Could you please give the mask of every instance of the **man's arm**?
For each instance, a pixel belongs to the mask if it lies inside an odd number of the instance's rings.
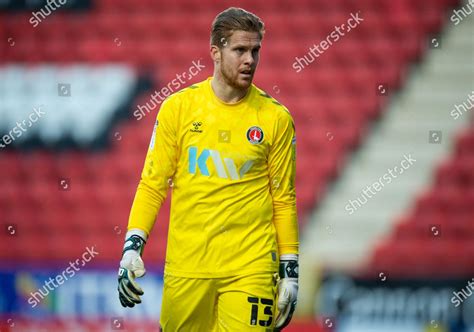
[[[129,217],[128,230],[135,229],[139,229],[144,231],[148,236],[152,229],[159,210],[167,195],[168,189],[170,186],[169,181],[174,175],[177,163],[177,139],[175,115],[176,107],[175,103],[168,98],[163,104],[158,114],[146,159]]]
[[[269,165],[270,187],[273,203],[273,221],[276,231],[280,262],[278,288],[278,298],[277,307],[279,312],[276,319],[275,327],[278,332],[289,324],[296,306],[298,289],[298,255],[299,245],[295,187],[296,159],[296,140],[294,123],[290,114],[285,110],[278,119],[275,128],[274,136],[268,160]]]
[[[169,186],[168,180],[174,175],[177,163],[177,147],[175,119],[176,106],[168,99],[162,106],[157,117],[145,163],[129,217],[128,230],[126,234],[124,247],[118,275],[118,288],[120,303],[125,307],[132,307],[136,304],[141,303],[141,297],[144,292],[134,279],[144,275],[146,271],[141,257],[149,234],[153,227],[159,210],[166,197]]]
[[[296,165],[296,144],[295,129],[292,117],[286,110],[280,116],[275,127],[274,140],[271,147],[268,160],[270,183],[270,188],[273,201],[273,221],[277,235],[278,250],[280,255],[289,254],[298,254],[299,247],[298,228],[296,205],[295,181]]]

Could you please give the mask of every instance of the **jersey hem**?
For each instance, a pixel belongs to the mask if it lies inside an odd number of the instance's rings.
[[[224,278],[236,276],[256,274],[263,273],[274,273],[278,272],[278,267],[274,266],[255,267],[250,269],[241,269],[229,271],[221,272],[204,272],[186,271],[167,268],[165,265],[164,274],[170,275],[178,277],[191,278],[203,278],[207,279],[214,278]]]

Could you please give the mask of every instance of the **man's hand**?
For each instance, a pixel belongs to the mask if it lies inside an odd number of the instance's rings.
[[[278,287],[278,300],[277,305],[279,313],[276,319],[275,329],[278,331],[284,328],[289,324],[296,306],[298,289],[298,256],[295,254],[286,254],[280,256],[280,263]]]
[[[120,301],[123,307],[134,307],[135,304],[141,303],[140,296],[144,294],[144,293],[140,286],[135,282],[135,278],[142,277],[146,272],[143,261],[141,257],[146,241],[146,234],[140,230],[131,230],[127,232],[122,258],[120,262],[120,267],[118,273],[118,289]]]

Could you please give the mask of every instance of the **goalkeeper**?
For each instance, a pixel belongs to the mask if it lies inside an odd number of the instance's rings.
[[[214,64],[213,76],[172,95],[165,100],[158,114],[141,177],[131,210],[119,273],[119,298],[122,305],[129,308],[141,302],[142,290],[135,279],[146,274],[141,256],[170,184],[172,188],[170,220],[164,276],[164,285],[160,323],[163,332],[188,331],[267,331],[283,329],[290,321],[297,302],[298,282],[298,231],[295,190],[296,140],[293,120],[287,108],[251,83],[259,60],[260,48],[264,33],[264,24],[256,15],[239,8],[230,8],[217,15],[212,25],[210,55]]]

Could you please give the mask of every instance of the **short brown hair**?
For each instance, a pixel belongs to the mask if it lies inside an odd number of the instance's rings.
[[[238,30],[250,32],[257,32],[262,40],[265,32],[264,28],[264,24],[260,18],[254,14],[243,9],[242,8],[230,7],[217,15],[212,24],[211,33],[211,45],[215,45],[221,48],[225,45],[225,41],[231,36],[233,32]]]

